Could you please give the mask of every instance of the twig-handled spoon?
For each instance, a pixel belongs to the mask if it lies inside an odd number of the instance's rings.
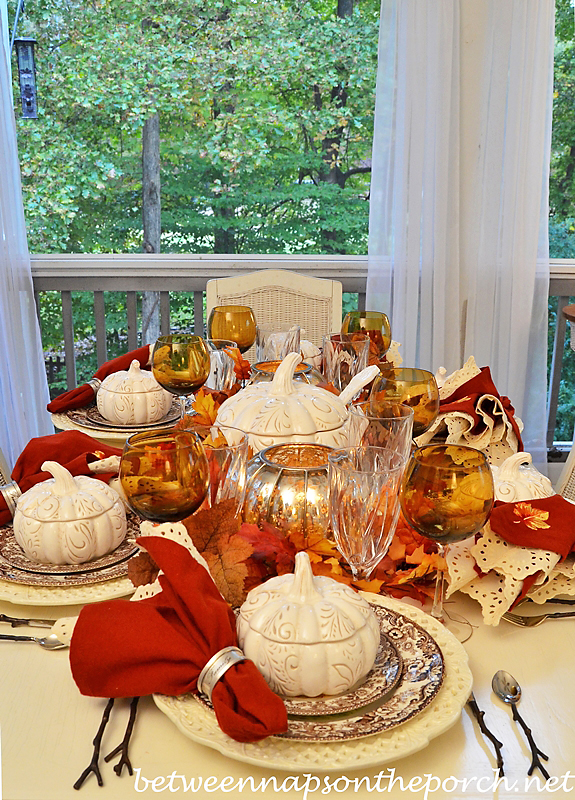
[[[535,768],[539,768],[546,781],[551,777],[541,762],[540,757],[546,761],[548,760],[548,756],[541,751],[537,746],[533,738],[531,730],[520,715],[518,711],[517,706],[521,696],[521,687],[512,675],[500,669],[493,677],[492,682],[492,687],[495,694],[507,704],[510,704],[512,708],[513,719],[521,726],[528,740],[532,755],[532,760],[531,765],[528,771],[528,775],[532,774]]]
[[[45,649],[50,650],[55,650],[67,648],[68,645],[60,641],[55,634],[50,634],[47,636],[42,638],[38,637],[22,635],[18,635],[0,634],[0,640],[15,641],[31,641],[36,643]]]

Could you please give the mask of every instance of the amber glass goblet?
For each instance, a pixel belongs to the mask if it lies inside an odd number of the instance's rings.
[[[405,470],[400,491],[401,509],[406,520],[419,534],[436,542],[441,556],[445,558],[447,545],[464,539],[477,533],[485,524],[490,514],[494,500],[494,485],[490,466],[483,452],[466,446],[440,444],[436,445],[430,444],[417,449],[413,452]],[[444,572],[438,570],[432,616],[443,620]]]
[[[405,404],[413,409],[414,414],[413,429],[413,434],[415,438],[427,431],[437,417],[439,410],[439,390],[434,375],[430,372],[422,369],[390,367],[375,378],[368,402],[372,413],[376,416],[382,407],[390,402]]]
[[[377,353],[378,360],[381,360],[389,348],[391,343],[391,328],[388,317],[385,313],[377,311],[369,311],[355,310],[347,313],[344,318],[341,329],[341,334],[352,334],[357,333],[368,334]]]
[[[204,339],[200,336],[187,334],[175,334],[161,337],[155,343],[152,354],[152,372],[159,384],[169,392],[179,397],[181,409],[181,418],[185,416],[186,397],[193,393],[207,381],[210,371],[210,355]]]
[[[142,518],[156,522],[181,520],[195,512],[207,496],[209,481],[209,470],[207,458],[198,436],[190,431],[172,429],[138,432],[127,439],[120,462],[120,483],[130,508]]]
[[[239,305],[223,305],[214,307],[210,313],[207,326],[208,337],[212,339],[226,339],[234,341],[241,353],[246,352],[254,343],[256,339],[256,320],[251,307]]]

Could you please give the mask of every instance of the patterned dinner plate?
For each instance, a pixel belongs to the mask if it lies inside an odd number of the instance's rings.
[[[158,427],[161,427],[173,424],[179,420],[181,412],[179,403],[174,401],[170,410],[165,416],[155,422],[122,425],[108,420],[101,415],[96,405],[91,406],[66,412],[66,415],[71,422],[87,428],[92,428],[96,430],[107,429],[118,431],[124,431],[128,430],[136,432]]]

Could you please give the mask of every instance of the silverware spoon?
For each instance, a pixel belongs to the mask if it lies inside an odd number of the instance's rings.
[[[541,751],[537,746],[533,738],[531,730],[520,715],[517,708],[521,695],[521,687],[512,675],[505,671],[500,670],[493,675],[492,684],[492,688],[496,695],[507,704],[511,704],[513,720],[521,726],[528,740],[531,749],[532,757],[531,765],[528,771],[529,776],[537,766],[546,780],[550,780],[550,775],[540,761],[540,757],[547,761],[549,757]]]
[[[68,645],[60,641],[55,634],[49,634],[48,636],[40,638],[31,636],[19,635],[0,634],[0,640],[15,641],[29,641],[37,643],[42,647],[48,650],[55,650],[67,648]]]

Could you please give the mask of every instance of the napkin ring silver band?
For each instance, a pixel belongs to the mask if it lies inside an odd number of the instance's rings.
[[[100,379],[96,378],[92,378],[89,382],[88,380],[88,385],[92,387],[94,394],[97,394],[102,382]]]
[[[221,650],[210,658],[201,671],[197,681],[197,685],[198,691],[206,696],[210,701],[214,687],[227,671],[231,667],[237,663],[248,659],[238,647],[230,646]]]
[[[15,514],[17,501],[22,493],[19,486],[15,481],[0,487],[0,491],[6,503],[8,510],[13,518]]]

